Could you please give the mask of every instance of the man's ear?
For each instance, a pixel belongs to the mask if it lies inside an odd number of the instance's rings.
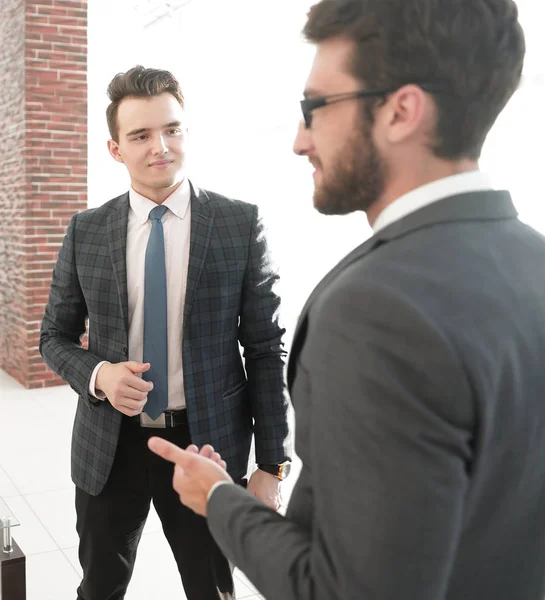
[[[388,121],[387,134],[390,142],[394,143],[398,143],[402,142],[416,134],[424,125],[428,119],[430,106],[430,101],[423,90],[415,85],[406,85],[392,95],[387,104],[387,117]]]
[[[119,145],[115,140],[111,139],[107,142],[108,149],[111,155],[117,162],[124,163],[124,161],[120,153],[119,146]]]

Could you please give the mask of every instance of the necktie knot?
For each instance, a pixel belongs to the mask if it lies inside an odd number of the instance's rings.
[[[164,215],[167,211],[168,207],[160,205],[155,207],[150,211],[149,215],[149,219],[153,221],[154,220],[161,220]]]

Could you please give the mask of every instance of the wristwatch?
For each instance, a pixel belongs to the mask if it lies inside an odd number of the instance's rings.
[[[278,465],[258,464],[258,468],[263,471],[273,475],[281,481],[285,480],[288,476],[290,472],[291,468],[291,461],[286,461]]]

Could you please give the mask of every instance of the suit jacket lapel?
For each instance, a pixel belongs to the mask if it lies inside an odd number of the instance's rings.
[[[307,300],[301,312],[301,317],[306,314],[306,313],[314,301],[327,286],[352,262],[360,258],[370,252],[380,244],[380,239],[374,236],[367,240],[351,252],[338,263],[320,282],[315,288]],[[296,327],[295,336],[298,330]]]
[[[355,249],[339,262],[320,282],[313,291],[306,302],[300,314],[294,335],[291,349],[289,355],[287,374],[288,387],[291,388],[295,374],[295,367],[298,355],[301,349],[306,336],[307,320],[308,312],[314,301],[331,282],[349,265],[372,251],[382,243],[382,238],[378,236],[373,236]]]
[[[127,193],[120,197],[117,205],[117,209],[112,212],[107,221],[107,231],[110,255],[118,291],[118,296],[123,318],[125,323],[126,330],[128,333],[128,303],[127,280],[126,253],[127,231],[129,207],[129,194]]]
[[[187,321],[191,311],[197,287],[205,260],[211,238],[213,229],[214,217],[214,211],[208,204],[209,198],[206,192],[195,187],[191,184],[191,222],[190,245],[185,303],[184,310],[184,321]]]

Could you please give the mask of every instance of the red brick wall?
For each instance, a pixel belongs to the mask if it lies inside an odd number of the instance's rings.
[[[8,121],[7,138],[0,140],[0,265],[7,264],[7,269],[0,268],[0,366],[28,387],[41,387],[62,383],[47,368],[38,353],[39,330],[47,298],[52,271],[64,233],[72,214],[87,208],[87,0],[0,0],[2,11],[0,61],[0,116]]]
[[[0,137],[0,366],[12,373],[19,372],[19,379],[24,375],[27,364],[26,356],[25,295],[24,247],[25,179],[24,154],[24,120],[25,116],[24,91],[24,0],[1,0],[2,6],[0,13],[0,117],[3,133]]]

